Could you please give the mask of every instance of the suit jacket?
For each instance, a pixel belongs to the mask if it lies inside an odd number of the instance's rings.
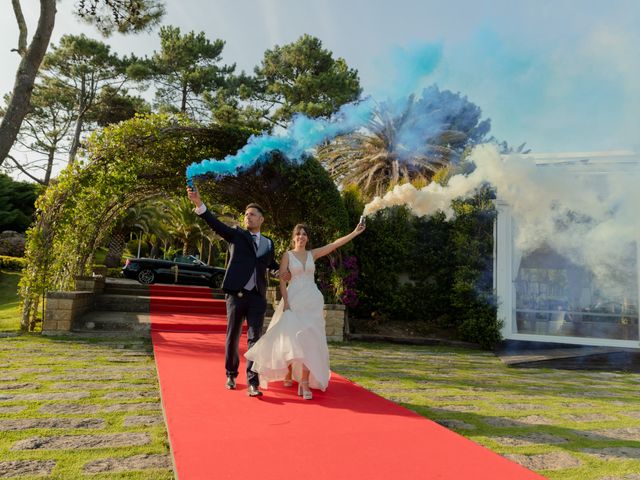
[[[230,258],[222,285],[222,289],[227,293],[234,294],[243,289],[249,280],[255,269],[256,272],[256,287],[262,296],[266,296],[267,280],[267,273],[268,269],[277,270],[279,266],[275,259],[274,245],[271,239],[261,234],[260,242],[257,252],[254,246],[254,241],[249,231],[241,228],[228,226],[215,217],[210,211],[206,210],[201,216],[214,231],[229,243],[230,249]]]

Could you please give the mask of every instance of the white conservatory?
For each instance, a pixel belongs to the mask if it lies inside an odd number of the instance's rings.
[[[640,204],[626,208],[622,223],[616,222],[616,228],[622,227],[625,242],[613,256],[600,251],[602,257],[616,259],[603,268],[594,269],[576,259],[593,257],[593,249],[599,248],[598,242],[588,243],[589,252],[582,255],[564,255],[554,248],[554,241],[537,241],[535,247],[522,251],[517,242],[519,217],[498,191],[496,203],[498,214],[494,229],[494,286],[498,299],[498,318],[503,321],[503,339],[613,347],[640,348],[640,328],[638,320],[640,261],[640,239],[638,235],[640,220]],[[612,152],[546,154],[527,154],[535,163],[535,170],[542,169],[565,181],[568,189],[577,184],[598,190],[607,189],[607,198],[638,199],[637,193],[626,196],[615,191],[620,183],[608,179],[617,178],[623,181],[627,191],[640,191],[640,184],[629,179],[640,178],[640,155],[628,151]],[[616,203],[606,207],[612,211],[617,208]]]

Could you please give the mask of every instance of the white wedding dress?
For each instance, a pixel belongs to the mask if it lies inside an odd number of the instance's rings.
[[[245,357],[254,362],[252,370],[258,373],[261,387],[267,389],[269,382],[283,380],[287,374],[289,365],[292,365],[293,379],[300,382],[303,364],[310,370],[309,387],[324,391],[328,385],[330,374],[328,349],[326,340],[325,323],[323,313],[324,299],[317,287],[314,278],[315,266],[311,252],[307,251],[307,257],[304,264],[289,250],[289,267],[292,277],[287,288],[290,309],[283,312],[284,302],[280,302],[273,316],[267,331],[252,348],[245,353]]]

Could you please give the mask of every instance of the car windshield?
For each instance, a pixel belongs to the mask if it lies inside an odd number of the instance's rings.
[[[189,255],[190,256],[177,256],[174,258],[174,262],[179,263],[194,265],[203,265],[203,262],[201,261],[197,258],[193,256]]]

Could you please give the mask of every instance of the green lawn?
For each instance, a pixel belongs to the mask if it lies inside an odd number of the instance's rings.
[[[17,291],[20,278],[20,273],[10,271],[0,270],[0,331],[14,331],[19,330],[20,317],[19,312],[19,297]]]
[[[108,253],[108,249],[104,247],[99,247],[94,253],[94,258],[93,263],[96,265],[104,265],[107,253]]]

